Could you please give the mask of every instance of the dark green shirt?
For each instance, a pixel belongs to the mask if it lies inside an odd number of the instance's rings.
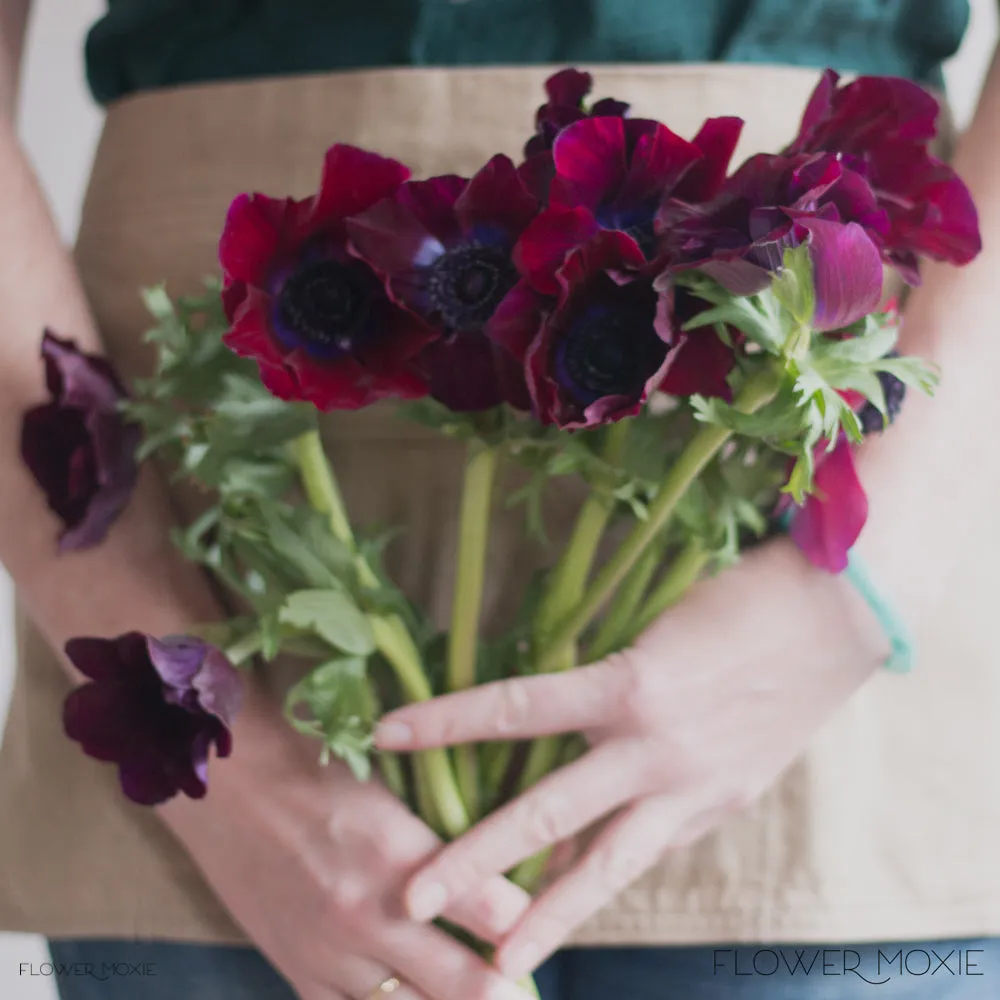
[[[940,83],[940,64],[957,50],[969,19],[969,0],[109,0],[109,12],[92,28],[86,47],[88,75],[95,98],[104,103],[135,91],[184,83],[375,66],[710,61],[781,63],[900,75],[924,82]]]

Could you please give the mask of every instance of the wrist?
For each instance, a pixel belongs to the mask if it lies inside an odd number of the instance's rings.
[[[860,685],[876,673],[892,652],[891,642],[877,614],[845,573],[836,574],[812,565],[789,537],[780,536],[768,544],[768,557],[796,599],[796,609],[790,613],[800,617],[812,651],[835,652],[837,661],[842,663],[845,678]]]
[[[178,795],[155,808],[158,815],[188,848],[193,848],[220,828],[244,825],[252,815],[254,802],[262,796],[262,787],[280,788],[292,794],[309,770],[309,759],[302,744],[283,718],[278,707],[257,678],[249,677],[243,705],[232,726],[233,748],[229,758],[210,758],[206,797],[198,800]],[[315,754],[311,763],[316,766]]]

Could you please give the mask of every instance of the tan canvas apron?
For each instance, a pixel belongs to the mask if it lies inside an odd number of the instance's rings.
[[[1000,934],[1000,655],[996,649],[992,570],[1000,551],[1000,520],[986,526],[958,568],[941,615],[921,626],[919,672],[907,679],[879,676],[814,740],[808,752],[760,803],[693,847],[670,856],[577,934],[578,943],[656,944],[725,941],[823,941]],[[236,193],[249,190],[304,196],[316,188],[323,149],[337,140],[359,144],[404,160],[419,177],[441,172],[472,172],[497,150],[517,157],[549,69],[377,71],[196,87],[129,98],[110,109],[86,202],[77,253],[84,284],[110,351],[131,376],[147,361],[138,337],[147,323],[136,290],[166,279],[173,294],[193,290],[216,265],[216,243],[227,205]],[[130,936],[223,942],[244,939],[180,849],[152,814],[123,800],[113,768],[86,759],[61,733],[59,717],[66,682],[53,657],[30,627],[21,630],[21,665],[0,766],[0,928],[63,936]],[[394,551],[393,568],[400,585],[442,617],[447,606],[459,458],[452,445],[368,412],[331,424],[331,436],[349,504],[356,517],[406,525],[406,534]],[[598,66],[596,93],[630,100],[638,114],[657,117],[689,137],[707,115],[738,114],[748,121],[741,153],[779,149],[791,138],[817,73],[792,68]],[[488,612],[495,623],[509,614],[531,565],[512,519],[501,519],[494,539]]]

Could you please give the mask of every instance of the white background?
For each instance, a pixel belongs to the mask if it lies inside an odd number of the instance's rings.
[[[82,45],[86,27],[101,14],[102,0],[34,0],[35,9],[29,32],[23,81],[20,127],[24,143],[42,181],[65,239],[70,243],[76,231],[84,185],[101,125],[101,112],[91,103],[83,82]],[[992,0],[973,0],[973,22],[960,55],[947,67],[948,82],[960,124],[969,120],[997,34],[997,4]],[[55,994],[49,979],[18,974],[21,963],[41,963],[48,955],[40,939],[19,935],[0,935],[0,998],[7,1000],[53,1000]],[[0,731],[6,707],[12,669],[12,638],[9,624],[10,584],[0,570]],[[0,870],[6,861],[0,857]]]

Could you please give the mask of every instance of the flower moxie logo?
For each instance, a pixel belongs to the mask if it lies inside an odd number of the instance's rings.
[[[148,962],[135,963],[127,962],[104,962],[100,963],[84,962],[67,963],[55,962],[46,962],[38,964],[22,962],[19,967],[19,976],[67,978],[72,977],[90,977],[102,982],[115,978],[140,977],[152,977],[157,975],[156,963]]]
[[[772,949],[715,949],[713,975],[758,976],[806,977],[815,975],[845,977],[852,975],[871,985],[885,985],[895,979],[911,976],[983,976],[978,957],[983,954],[983,949],[953,949],[943,955],[932,948],[899,949],[887,953],[880,948],[873,954],[869,951],[865,954],[853,949],[776,948]]]

